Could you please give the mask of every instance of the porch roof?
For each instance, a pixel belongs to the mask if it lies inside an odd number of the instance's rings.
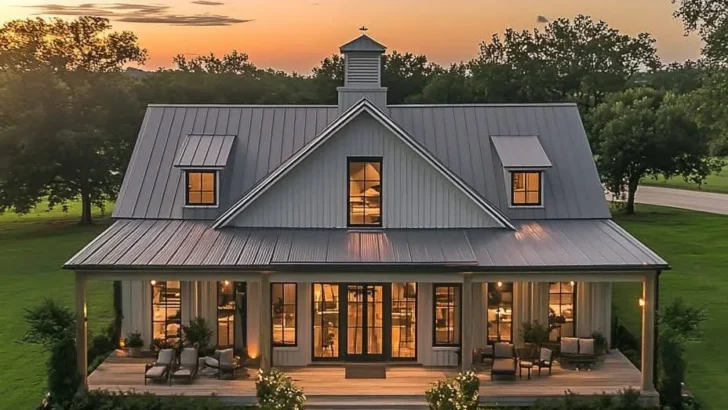
[[[65,264],[64,268],[77,270],[94,269],[122,270],[127,269],[193,269],[200,266],[209,269],[287,270],[294,269],[379,269],[411,267],[463,271],[537,271],[562,269],[579,270],[620,270],[665,269],[669,267],[665,261],[611,220],[556,220],[518,221],[515,231],[507,229],[391,229],[375,230],[319,229],[255,229],[227,227],[213,230],[211,221],[169,220],[118,220]]]

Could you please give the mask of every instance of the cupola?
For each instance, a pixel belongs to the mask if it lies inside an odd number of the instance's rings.
[[[387,89],[381,86],[382,62],[382,56],[387,48],[363,33],[361,36],[340,47],[340,51],[344,56],[345,73],[344,78],[345,82],[343,87],[338,88],[339,97],[338,102],[340,112],[344,111],[363,98],[365,98],[375,105],[383,109],[386,108],[386,93]]]

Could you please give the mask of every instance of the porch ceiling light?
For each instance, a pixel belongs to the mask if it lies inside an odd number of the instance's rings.
[[[150,282],[152,286],[155,286],[156,284],[156,280],[151,280],[151,282]]]
[[[500,282],[497,282],[497,286],[498,288],[502,287],[502,282],[498,281]]]
[[[644,298],[639,298],[639,305],[640,307],[644,307],[645,306],[645,302]]]

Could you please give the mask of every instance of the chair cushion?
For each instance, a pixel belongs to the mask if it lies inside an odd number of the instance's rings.
[[[505,373],[514,374],[516,366],[515,359],[505,358],[502,358],[493,360],[492,369],[492,373]]]
[[[579,352],[578,342],[578,338],[566,337],[561,337],[561,348],[560,350],[562,354],[578,354]]]
[[[186,368],[182,368],[176,371],[172,374],[176,377],[187,377],[191,376],[191,370]]]
[[[197,366],[197,362],[198,356],[197,350],[194,348],[185,348],[182,352],[180,358],[180,364],[184,366],[193,367]]]
[[[174,358],[174,353],[173,349],[161,349],[158,354],[157,363],[164,364],[170,364],[173,362]]]
[[[552,355],[552,351],[550,349],[546,348],[541,348],[540,351],[540,355],[539,359],[542,361],[547,361],[551,360]]]
[[[165,372],[166,367],[164,366],[157,365],[150,368],[146,373],[146,377],[151,378],[159,378],[163,376]]]
[[[231,349],[225,349],[216,351],[219,353],[219,361],[221,365],[232,366],[234,362],[234,354],[233,349],[229,348]]]
[[[205,365],[214,368],[219,368],[219,361],[213,357],[212,357],[209,356],[204,358],[205,362]]]
[[[511,358],[514,356],[513,349],[513,345],[509,343],[495,343],[494,348],[494,358]]]
[[[589,338],[587,339],[579,339],[579,354],[586,355],[592,355],[595,353],[594,344],[594,339]]]

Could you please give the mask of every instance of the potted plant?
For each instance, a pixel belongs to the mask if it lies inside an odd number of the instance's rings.
[[[137,332],[128,333],[124,340],[125,347],[129,350],[131,357],[141,357],[141,348],[145,345],[141,337],[141,333]]]
[[[594,341],[594,345],[595,353],[600,356],[605,354],[608,350],[607,341],[606,337],[599,331],[594,331],[591,335]]]
[[[549,340],[549,331],[548,327],[537,320],[530,322],[523,322],[520,331],[520,335],[526,347],[530,350],[533,357],[536,357],[541,346]]]
[[[209,328],[205,319],[201,317],[196,317],[190,321],[189,325],[182,325],[183,343],[186,346],[193,346],[201,351],[207,349],[210,344],[210,340],[214,332]]]

